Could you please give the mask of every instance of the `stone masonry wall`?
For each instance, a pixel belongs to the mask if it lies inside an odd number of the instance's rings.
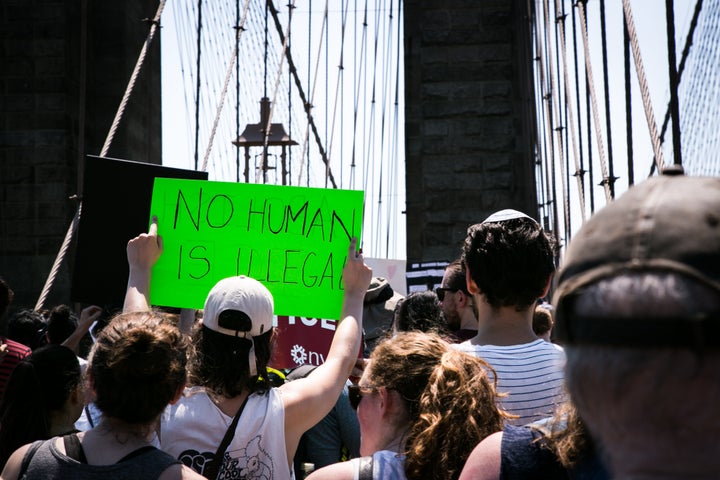
[[[536,217],[532,130],[533,109],[529,21],[526,16],[527,2],[518,0],[450,0],[439,2],[408,0],[405,4],[407,249],[408,262],[449,261],[457,257],[468,226],[481,221],[494,211],[505,208],[515,208]]]

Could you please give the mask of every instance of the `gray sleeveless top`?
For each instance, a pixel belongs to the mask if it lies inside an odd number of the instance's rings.
[[[27,465],[27,469],[20,480],[61,479],[86,480],[132,480],[157,479],[161,473],[169,467],[180,462],[168,454],[158,449],[152,449],[129,459],[112,465],[90,465],[79,462],[60,452],[55,445],[55,439],[35,442],[28,451],[22,463]],[[31,454],[31,458],[27,458]]]

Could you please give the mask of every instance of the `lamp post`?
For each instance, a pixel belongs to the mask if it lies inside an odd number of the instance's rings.
[[[232,143],[239,147],[244,147],[245,151],[245,157],[244,178],[246,183],[249,183],[249,165],[250,155],[249,151],[250,147],[263,147],[262,158],[263,183],[267,183],[268,158],[267,147],[274,146],[278,146],[282,147],[281,154],[282,178],[282,185],[287,185],[286,150],[288,146],[298,145],[298,143],[291,139],[286,132],[282,123],[272,123],[269,128],[269,132],[265,132],[268,125],[270,110],[270,102],[267,97],[263,97],[260,102],[260,122],[256,124],[247,124],[242,134]],[[237,165],[238,177],[239,182],[239,165]]]

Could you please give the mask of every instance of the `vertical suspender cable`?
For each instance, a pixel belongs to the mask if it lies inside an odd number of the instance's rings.
[[[288,96],[288,137],[292,139],[292,73],[289,65],[288,72],[288,88],[287,92]],[[287,175],[287,185],[292,185],[292,148],[288,148],[287,161],[288,161],[287,172],[283,172],[283,183]],[[292,30],[289,23],[288,36],[288,52],[291,51],[291,34]],[[292,20],[292,14],[290,14],[289,22]],[[294,4],[288,8],[295,8]]]
[[[592,110],[593,122],[595,126],[595,134],[603,179],[606,202],[610,202],[612,198],[607,180],[607,167],[602,133],[601,129],[593,78],[592,64],[590,58],[590,54],[587,30],[586,25],[585,5],[582,1],[578,3],[579,8],[578,10],[581,16],[581,23],[583,44],[585,56],[585,66],[590,96]]]
[[[240,137],[240,79],[239,60],[235,64],[235,70],[236,80],[235,84],[236,96],[236,111],[235,109],[236,131],[235,139]],[[240,183],[240,162],[241,154],[239,146],[236,150],[236,182]],[[235,4],[236,6],[236,29],[240,29],[240,0],[236,0]],[[235,46],[236,52],[239,52],[239,36],[236,31]]]
[[[566,50],[565,23],[566,15],[561,16],[559,28],[561,54],[563,63],[564,83],[566,94],[566,110],[568,117],[567,125],[569,125],[570,137],[572,144],[573,155],[576,172],[581,171],[580,159],[580,155],[578,151],[578,141],[575,130],[575,124],[573,112],[572,100],[569,94],[571,89],[569,80]],[[581,174],[577,173],[575,175],[577,183],[579,203],[579,207],[581,214],[581,220],[583,224],[586,218],[585,207],[584,186]]]
[[[623,0],[623,6],[625,15],[625,19],[628,30],[632,52],[641,92],[647,122],[656,163],[660,172],[664,163],[663,155],[658,135],[647,82],[641,56],[631,8],[629,0]]]
[[[195,130],[195,145],[194,162],[195,170],[198,170],[199,156],[199,119],[200,101],[201,73],[201,43],[202,21],[202,0],[198,0],[198,13],[197,36],[197,48],[196,71],[196,100],[195,123],[196,121]]]
[[[678,85],[678,78],[675,45],[675,38],[674,11],[673,0],[666,0],[666,15],[667,33],[668,55],[668,63],[670,94],[670,108],[672,120],[673,143],[674,165],[682,165],[681,144],[681,138],[679,112]]]
[[[583,67],[585,86],[585,105],[587,132],[588,168],[588,179],[590,202],[590,210],[592,214],[595,209],[595,198],[594,179],[593,152],[591,136],[592,134],[591,105],[590,82],[586,68]],[[580,33],[582,39],[584,33],[587,29],[587,20],[584,13],[580,17]],[[580,12],[582,4],[583,10],[587,0],[577,0],[576,6]],[[582,54],[587,57],[587,51]],[[584,62],[588,61],[585,57]]]
[[[690,47],[693,42],[694,34],[698,21],[699,15],[702,9],[703,0],[697,0],[693,16],[690,25],[677,73],[677,81],[678,87],[681,82],[682,76],[687,58],[689,54]],[[670,117],[671,109],[669,104],[664,117],[664,119],[660,134],[660,141],[662,144]],[[655,162],[653,162],[650,172],[651,177],[654,173],[656,166]]]
[[[624,67],[625,93],[626,129],[627,160],[628,180],[628,186],[634,185],[634,164],[632,114],[631,91],[630,53],[630,49],[629,36],[626,22],[623,20],[623,35]]]
[[[328,145],[329,141],[328,136],[328,123],[327,119],[329,118],[328,102],[329,94],[329,74],[328,70],[329,64],[329,31],[328,10],[326,7],[325,12],[326,18],[324,23],[325,29],[325,36],[326,40],[324,44],[325,54],[325,89],[325,98],[324,100],[325,112],[324,116],[325,120],[325,131],[324,144]],[[328,179],[330,172],[330,157],[328,157],[328,162],[326,163],[325,180],[325,188],[328,188]]]
[[[583,201],[584,203],[585,187],[585,174],[583,148],[582,131],[582,117],[580,109],[581,103],[580,94],[579,69],[577,41],[577,34],[576,19],[575,14],[571,15],[572,21],[573,50],[574,54],[574,60],[573,67],[575,84],[576,102],[578,109],[577,125],[578,127],[578,138],[579,166],[574,175],[578,177],[583,195]]]
[[[311,66],[312,62],[310,45],[312,45],[312,35],[311,37],[312,29],[312,0],[309,0],[308,30],[308,39],[307,46],[308,44],[307,75],[307,91],[311,92]],[[307,159],[303,154],[301,157],[301,161],[306,161],[307,186],[310,187],[310,153],[308,148],[307,153]],[[309,119],[311,116],[310,110],[312,106],[306,101],[304,107],[306,111],[306,115]],[[298,184],[300,184],[300,180],[298,180]]]
[[[564,20],[558,9],[558,3],[554,1],[555,9],[555,44],[553,50],[556,54],[551,56],[551,61],[555,62],[555,73],[551,73],[551,81],[552,87],[556,100],[557,134],[559,145],[559,161],[561,173],[560,179],[562,187],[564,220],[564,245],[568,244],[572,227],[570,211],[569,192],[569,179],[568,166],[569,153],[567,149],[568,130],[567,127],[567,108],[563,108],[563,91],[560,87],[560,46],[559,33],[560,27]],[[567,97],[564,102],[567,103]]]
[[[569,225],[569,204],[567,192],[567,185],[565,181],[564,153],[562,133],[563,127],[561,123],[560,106],[560,92],[556,85],[554,70],[555,57],[552,53],[553,51],[551,43],[548,38],[550,34],[550,18],[553,13],[549,10],[548,0],[544,0],[545,20],[545,33],[546,49],[548,56],[548,70],[550,81],[550,93],[547,100],[552,103],[552,109],[549,105],[550,114],[556,119],[553,130],[557,137],[557,162],[560,167],[560,180],[562,193],[563,229],[564,244],[567,245]],[[553,155],[553,173],[552,180],[554,197],[557,197],[556,177],[554,166],[556,162]],[[556,230],[556,236],[560,232]],[[557,205],[554,210],[557,212]]]
[[[203,171],[207,170],[207,166],[220,118],[220,117],[225,100],[229,83],[232,75],[233,65],[237,58],[238,54],[238,47],[237,43],[233,50],[230,62],[227,69],[222,91],[221,90],[220,98],[211,130],[205,154],[203,158],[202,169]],[[243,27],[249,6],[250,0],[246,0],[242,18],[241,21],[240,28],[235,29],[236,38],[239,38],[244,29]]]
[[[604,100],[606,121],[608,154],[608,175],[602,182],[608,182],[610,191],[611,198],[615,198],[615,182],[612,141],[611,118],[609,89],[608,66],[607,37],[606,27],[605,0],[600,0],[601,39],[603,64]]]

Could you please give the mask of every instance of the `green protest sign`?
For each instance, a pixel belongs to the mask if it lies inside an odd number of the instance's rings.
[[[363,191],[358,191],[156,178],[152,195],[151,216],[158,216],[158,233],[162,237],[164,251],[152,272],[151,303],[157,305],[199,309],[203,308],[205,297],[214,284],[222,278],[238,275],[247,275],[260,281],[272,292],[275,302],[275,314],[317,318],[336,319],[340,317],[343,293],[342,274],[350,238],[354,236],[360,240],[362,227]]]

